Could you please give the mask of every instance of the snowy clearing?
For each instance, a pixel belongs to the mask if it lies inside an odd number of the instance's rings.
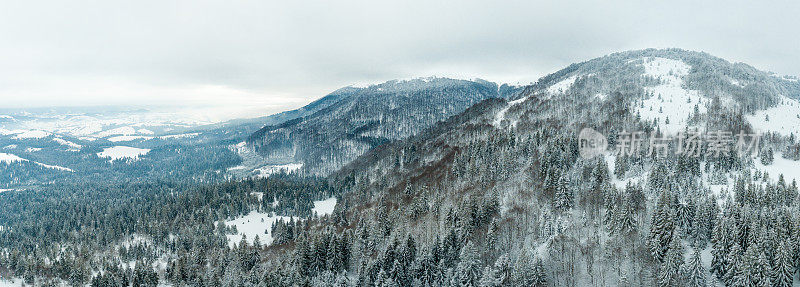
[[[291,172],[299,170],[303,167],[303,163],[290,163],[292,164],[276,165],[270,165],[258,168],[253,171],[257,177],[268,177],[273,174],[281,172],[291,173]]]
[[[24,159],[12,154],[2,153],[0,153],[0,163],[10,163],[24,161],[28,161]]]
[[[44,131],[38,130],[30,130],[19,133],[12,138],[17,139],[38,139],[47,137],[51,135],[50,133]]]
[[[109,141],[114,142],[118,142],[133,141],[141,139],[146,140],[152,139],[154,137],[144,136],[116,136],[106,139]]]
[[[83,147],[80,145],[63,139],[58,137],[57,137],[52,140],[62,145],[70,147],[76,149],[80,149]]]
[[[687,120],[694,112],[695,105],[697,105],[699,114],[706,113],[706,105],[700,102],[702,98],[697,91],[684,89],[682,77],[688,74],[691,67],[682,61],[663,58],[652,58],[645,61],[643,65],[645,69],[644,76],[660,79],[662,84],[652,87],[644,87],[647,92],[652,93],[652,97],[646,99],[637,106],[637,111],[643,120],[650,121],[657,120],[662,132],[673,134],[682,131],[687,124]]]
[[[577,79],[577,76],[571,76],[547,88],[547,92],[552,95],[558,94],[562,93],[567,90],[574,84]]]
[[[98,133],[97,132],[97,136],[102,137],[112,136],[119,135],[133,135],[137,133],[136,129],[132,127],[128,126],[126,127],[122,127],[109,130]]]
[[[12,154],[2,153],[0,153],[0,163],[5,163],[24,162],[28,162],[29,160],[22,158]],[[32,162],[40,166],[47,168],[59,170],[63,171],[74,172],[74,170],[64,167],[52,165],[49,165],[37,162]]]
[[[139,156],[147,154],[151,149],[143,149],[125,146],[115,146],[113,147],[105,148],[101,153],[97,153],[98,157],[105,158],[109,158],[109,161],[125,158],[138,159]]]
[[[493,122],[493,126],[500,128],[503,120],[505,119],[505,115],[510,108],[523,102],[528,99],[528,97],[524,97],[519,99],[508,102],[507,106],[497,113]]]
[[[199,133],[187,133],[185,134],[181,134],[169,135],[158,137],[161,139],[174,139],[191,138],[199,136]]]
[[[244,235],[248,243],[253,245],[256,235],[259,239],[259,242],[263,245],[270,245],[273,241],[270,229],[273,224],[279,220],[289,221],[293,217],[282,216],[278,216],[273,213],[267,213],[252,211],[249,214],[232,220],[226,221],[225,225],[229,227],[236,226],[238,233],[234,235],[226,235],[230,247],[233,247],[240,243]],[[314,207],[311,213],[321,216],[332,214],[337,201],[335,197],[319,201],[314,201]]]
[[[779,177],[780,173],[784,175],[785,182],[789,184],[794,180],[797,180],[800,185],[800,161],[794,161],[787,159],[783,158],[781,154],[776,154],[774,157],[774,161],[771,165],[765,166],[761,164],[760,160],[755,160],[755,167],[760,170],[768,172],[770,179],[776,181]]]
[[[796,100],[781,96],[781,103],[775,107],[756,112],[755,114],[746,116],[747,121],[751,124],[754,129],[761,132],[775,132],[784,135],[788,135],[792,133],[796,135],[800,135],[800,103]]]
[[[240,243],[243,237],[246,236],[248,244],[253,244],[255,237],[259,236],[259,242],[264,245],[268,245],[272,243],[273,239],[270,230],[272,224],[279,220],[289,221],[292,217],[280,216],[276,216],[272,213],[263,213],[255,211],[251,211],[248,215],[225,222],[226,226],[236,226],[238,234],[234,235],[227,235],[228,242],[230,247],[233,247]]]
[[[335,197],[331,197],[331,198],[325,200],[319,201],[314,201],[314,208],[312,209],[312,213],[313,213],[321,217],[321,216],[328,215],[332,214],[337,203],[337,199]]]
[[[0,287],[17,287],[22,286],[23,282],[22,279],[13,279],[4,278],[0,279]]]

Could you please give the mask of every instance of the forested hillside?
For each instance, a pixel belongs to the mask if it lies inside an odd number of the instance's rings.
[[[421,78],[410,80],[397,80],[361,88],[350,87],[338,90],[331,95],[341,95],[336,102],[312,114],[279,124],[266,126],[249,137],[247,145],[264,157],[267,163],[276,165],[293,163],[302,165],[303,173],[327,175],[374,147],[386,142],[401,139],[413,135],[438,122],[459,113],[468,107],[485,99],[498,97],[502,98],[516,95],[521,88],[505,85],[499,86],[493,83],[479,80],[471,81],[442,78]]]
[[[623,52],[571,65],[510,96],[493,84],[438,79],[352,88],[351,94],[312,114],[262,129],[247,142],[270,160],[304,164],[308,173],[273,174],[266,178],[219,180],[215,182],[164,180],[53,185],[0,193],[0,273],[36,285],[59,284],[102,286],[432,286],[791,286],[799,284],[800,250],[800,144],[797,139],[800,116],[800,86],[794,78],[778,76],[698,52],[671,49]],[[589,150],[584,134],[599,135],[600,149]],[[248,237],[254,225],[260,228],[256,238]],[[412,82],[426,87],[408,90]],[[306,177],[319,172],[327,177]],[[333,212],[323,208],[334,202]]]

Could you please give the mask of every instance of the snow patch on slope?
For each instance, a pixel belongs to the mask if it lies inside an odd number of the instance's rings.
[[[13,163],[15,162],[28,161],[24,159],[12,154],[2,153],[0,153],[0,163]]]
[[[14,136],[14,139],[38,139],[50,136],[51,134],[47,132],[39,130],[27,130],[29,131],[24,131]]]
[[[289,221],[292,217],[281,216],[277,216],[272,213],[263,213],[255,211],[251,211],[248,215],[224,222],[227,227],[236,226],[238,233],[234,235],[226,235],[230,247],[233,247],[240,243],[243,237],[246,236],[247,244],[253,244],[256,236],[258,236],[260,244],[268,245],[272,243],[273,239],[271,235],[271,227],[276,221],[280,220]]]
[[[0,163],[7,163],[24,162],[28,162],[29,160],[22,158],[12,154],[2,153],[0,153]],[[33,163],[46,168],[53,169],[70,172],[74,172],[74,170],[64,167],[54,165],[50,165],[37,162],[33,162]]]
[[[271,165],[265,166],[255,169],[254,168],[254,172],[257,177],[268,177],[273,174],[282,172],[289,173],[299,170],[303,167],[303,163],[290,163],[292,164],[276,165]]]
[[[646,99],[641,103],[637,104],[637,111],[643,120],[651,122],[656,119],[662,132],[673,134],[682,131],[687,124],[687,120],[694,112],[695,104],[701,114],[706,112],[706,105],[700,102],[702,98],[697,91],[684,89],[682,77],[689,73],[692,67],[681,61],[663,58],[646,59],[643,65],[645,69],[644,76],[660,79],[661,84],[653,87],[644,87],[648,93],[652,93],[652,97]],[[669,124],[665,123],[669,119]]]
[[[143,149],[125,146],[115,146],[113,147],[106,148],[101,152],[97,153],[97,156],[103,158],[109,158],[109,162],[110,161],[116,160],[124,158],[138,159],[139,156],[147,154],[151,149]]]
[[[154,137],[146,136],[134,136],[124,135],[122,136],[116,136],[108,138],[107,140],[113,142],[121,142],[132,141],[141,139],[146,140],[152,139]]]
[[[577,79],[577,76],[571,76],[547,88],[547,92],[552,95],[558,94],[562,93],[567,90],[574,84]]]
[[[62,145],[67,146],[74,149],[81,149],[82,147],[81,145],[74,143],[70,141],[65,140],[57,137],[52,140]]]
[[[768,172],[771,180],[777,180],[782,173],[785,181],[788,185],[795,179],[800,185],[800,161],[794,161],[789,159],[783,158],[781,154],[777,154],[774,156],[774,160],[771,165],[765,166],[761,164],[760,160],[755,160],[755,167],[760,170]]]
[[[507,106],[497,113],[492,123],[494,127],[500,128],[503,120],[505,119],[505,115],[507,112],[511,107],[521,103],[528,99],[528,97],[524,97],[522,98],[508,102]]]
[[[23,281],[22,279],[14,278],[10,279],[8,278],[2,278],[4,279],[0,279],[0,287],[18,287],[23,286]]]
[[[136,129],[132,127],[128,126],[124,127],[122,127],[113,129],[98,133],[96,134],[100,137],[103,137],[119,135],[132,135],[136,134]]]
[[[253,244],[256,236],[259,236],[259,242],[264,245],[270,245],[274,240],[271,234],[271,226],[279,220],[288,221],[293,217],[282,216],[278,216],[273,213],[266,213],[255,211],[251,211],[248,215],[227,221],[224,224],[229,227],[236,226],[238,234],[230,235],[226,235],[230,247],[234,247],[241,242],[242,238],[246,236],[246,240],[248,244]],[[318,216],[328,215],[332,214],[337,202],[335,196],[328,199],[313,202],[314,206],[311,212]],[[278,205],[276,201],[274,205]]]
[[[332,214],[337,203],[337,201],[336,197],[331,197],[331,198],[320,201],[313,201],[314,207],[312,210],[312,213],[317,215],[321,217],[322,216],[328,215]]]
[[[747,121],[751,124],[754,129],[761,132],[775,132],[784,135],[788,135],[792,133],[796,135],[800,135],[800,102],[781,95],[781,103],[774,107],[762,111],[758,111],[753,115],[746,116]]]

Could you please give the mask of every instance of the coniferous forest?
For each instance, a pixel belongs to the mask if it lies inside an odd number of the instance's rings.
[[[0,280],[28,286],[625,286],[793,286],[800,284],[800,140],[800,86],[796,79],[778,76],[703,53],[676,49],[652,49],[617,53],[570,65],[527,86],[499,85],[491,82],[427,78],[341,89],[308,106],[271,117],[183,131],[188,137],[151,137],[122,142],[141,153],[116,159],[105,157],[109,147],[122,144],[105,138],[90,140],[56,134],[26,140],[10,132],[0,137],[0,179]],[[593,130],[602,149],[589,151],[583,129]],[[69,150],[55,142],[73,142]]]

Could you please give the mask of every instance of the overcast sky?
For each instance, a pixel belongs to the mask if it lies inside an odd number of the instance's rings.
[[[569,64],[620,51],[653,47],[675,47],[696,50],[783,74],[800,75],[800,4],[796,1],[545,1],[399,1],[387,4],[380,1],[102,1],[33,1],[3,1],[0,17],[0,107],[62,106],[67,105],[262,105],[280,109],[296,107],[349,84],[376,83],[391,79],[433,75],[528,83]]]

